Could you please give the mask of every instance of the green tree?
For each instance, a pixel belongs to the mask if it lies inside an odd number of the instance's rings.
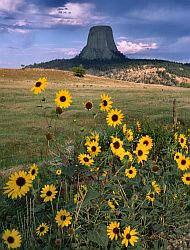
[[[84,77],[85,73],[85,70],[82,64],[81,64],[77,67],[73,67],[72,71],[73,71],[74,76],[80,77]]]

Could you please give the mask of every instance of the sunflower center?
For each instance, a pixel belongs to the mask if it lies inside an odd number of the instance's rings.
[[[115,149],[118,149],[120,147],[120,143],[117,141],[113,143]]]
[[[114,235],[115,234],[118,234],[119,232],[119,230],[116,226],[113,230]]]
[[[102,104],[103,102],[103,106],[107,106],[107,104],[108,104],[106,100],[103,100]]]
[[[134,172],[131,170],[129,170],[129,174],[132,174]]]
[[[186,180],[189,181],[190,181],[190,177],[186,177]]]
[[[154,196],[151,192],[150,197],[150,198],[154,198]]]
[[[149,142],[147,140],[142,143],[147,146],[148,146]]]
[[[84,160],[83,158],[84,162],[89,162],[89,158],[85,157],[84,156]]]
[[[39,87],[41,86],[41,82],[37,81],[39,82],[36,82],[35,86],[38,87]]]
[[[52,194],[52,192],[51,191],[47,191],[46,195],[49,196],[53,195]]]
[[[41,226],[39,231],[42,232],[46,229],[42,226],[42,228]]]
[[[131,239],[131,235],[130,234],[126,234],[126,239],[129,239],[127,240]]]
[[[142,150],[138,150],[138,156],[142,156],[143,155],[143,151]]]
[[[181,137],[181,143],[185,142],[184,141],[183,137],[182,139]]]
[[[61,96],[60,99],[61,102],[65,102],[66,101],[66,97],[65,96]]]
[[[8,243],[12,244],[13,242],[14,244],[14,238],[11,236],[10,235],[7,239]]]
[[[96,146],[92,146],[91,150],[93,151],[91,152],[95,152],[96,150]]]
[[[181,162],[181,165],[185,165],[186,164],[186,160],[183,159]]]
[[[86,109],[88,109],[88,110],[92,109],[92,103],[91,102],[87,102],[86,105]]]
[[[177,154],[176,159],[179,159],[179,155],[178,156]]]
[[[112,121],[117,121],[118,119],[118,115],[114,114],[112,117]]]
[[[16,180],[16,184],[21,187],[25,185],[26,182],[25,179],[26,178],[20,177]]]
[[[62,214],[61,219],[63,222],[66,218],[66,216],[64,215],[63,216]]]
[[[32,175],[35,175],[36,172],[34,168],[31,172]]]

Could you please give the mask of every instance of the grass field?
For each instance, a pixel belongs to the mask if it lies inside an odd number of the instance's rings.
[[[39,161],[43,158],[47,142],[45,135],[48,130],[46,120],[43,116],[42,109],[38,107],[40,98],[38,95],[34,95],[30,90],[39,77],[47,77],[49,83],[44,94],[46,99],[45,103],[48,120],[51,120],[52,128],[56,124],[56,130],[53,131],[54,137],[61,141],[66,138],[72,138],[74,133],[81,136],[89,131],[90,128],[103,126],[101,120],[105,119],[105,114],[98,113],[100,100],[100,95],[104,93],[109,94],[112,98],[114,103],[114,107],[122,108],[127,122],[131,122],[135,119],[142,121],[149,121],[152,123],[159,123],[172,124],[172,107],[173,99],[177,98],[177,108],[178,118],[184,121],[186,126],[190,128],[190,89],[185,88],[138,84],[96,77],[87,75],[83,78],[74,77],[71,72],[67,72],[55,70],[9,69],[0,69],[0,168],[2,169],[25,163]],[[71,93],[73,97],[73,102],[71,107],[67,110],[57,119],[55,113],[55,106],[54,99],[56,91],[67,88]],[[94,105],[94,110],[88,111],[84,109],[84,103],[90,100]],[[81,128],[84,128],[84,132],[81,132]]]

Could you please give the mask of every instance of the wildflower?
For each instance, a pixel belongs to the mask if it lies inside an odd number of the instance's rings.
[[[36,164],[33,164],[30,169],[28,173],[30,176],[33,181],[36,177],[38,173],[38,168]]]
[[[92,165],[94,161],[91,157],[90,155],[86,154],[81,154],[78,156],[79,162],[83,165],[88,166],[88,167]]]
[[[109,207],[113,210],[115,210],[119,205],[119,204],[115,198],[111,198],[113,199],[109,199],[108,202],[107,202]]]
[[[176,152],[174,156],[174,160],[177,162],[180,161],[180,158],[183,157],[182,153],[178,152]]]
[[[100,151],[101,153],[101,146],[98,145],[100,144],[96,141],[91,141],[93,142],[89,142],[88,145],[87,150],[89,154],[93,157],[97,156],[99,153]]]
[[[131,129],[127,129],[125,134],[128,141],[131,142],[132,141],[134,137],[133,136],[133,131]]]
[[[45,199],[42,201],[46,202],[51,201],[54,199],[55,199],[56,195],[58,191],[56,191],[56,187],[52,184],[50,185],[46,185],[42,188],[40,197]]]
[[[135,178],[135,177],[137,173],[137,171],[135,167],[131,166],[129,169],[125,169],[125,175],[129,178]]]
[[[4,244],[6,244],[8,248],[17,248],[21,246],[21,237],[20,233],[16,230],[15,229],[9,230],[8,229],[4,231],[2,235],[2,239],[4,240]]]
[[[142,162],[143,161],[147,161],[148,156],[149,152],[145,147],[145,146],[141,144],[137,144],[136,150],[134,152],[137,156],[138,163]]]
[[[70,212],[68,212],[65,210],[61,209],[61,210],[57,212],[55,219],[57,224],[59,224],[57,225],[62,227],[60,228],[67,227],[71,224],[71,220],[72,218],[70,214]]]
[[[36,230],[36,234],[39,236],[44,236],[49,230],[49,226],[45,223],[43,223],[39,225]]]
[[[135,235],[139,233],[136,230],[136,229],[131,230],[129,225],[128,227],[126,227],[122,235],[123,236],[122,245],[125,245],[125,247],[128,247],[129,243],[130,243],[133,247],[135,243],[136,243],[138,239],[139,238]]]
[[[110,239],[112,240],[116,239],[114,240],[118,240],[118,238],[120,234],[120,223],[118,222],[111,222],[107,227],[107,234]]]
[[[147,135],[142,137],[139,139],[139,144],[142,144],[144,146],[146,146],[144,147],[148,150],[151,150],[153,146],[153,141],[151,137]]]
[[[160,185],[155,182],[157,181],[153,181],[152,183],[152,187],[153,187],[155,192],[158,194],[160,194],[161,191],[160,186]]]
[[[188,169],[190,165],[190,159],[185,157],[185,156],[182,155],[178,161],[177,160],[178,168],[183,171],[184,171]]]
[[[110,126],[116,127],[117,125],[121,124],[124,117],[124,116],[121,111],[122,110],[115,109],[111,109],[108,113],[106,120],[107,120],[107,124]]]
[[[102,96],[101,94],[101,100],[102,100],[99,106],[101,107],[99,108],[103,111],[109,111],[112,107],[112,103],[114,102],[111,101],[111,97],[110,97],[107,95],[103,94]]]
[[[26,194],[29,190],[32,185],[32,181],[31,177],[27,172],[23,171],[19,171],[18,173],[16,172],[12,174],[9,178],[9,180],[4,188],[5,189],[4,193],[9,195],[7,196],[10,197],[13,199],[15,199],[18,197],[25,196]]]
[[[95,132],[91,132],[91,135],[86,137],[86,141],[85,146],[90,146],[88,145],[92,142],[96,142],[99,143],[99,134]]]
[[[151,202],[149,201],[154,202],[155,198],[154,192],[148,192],[147,196],[146,194],[146,198],[149,202]]]
[[[136,122],[136,127],[138,132],[141,132],[141,125],[139,121]]]
[[[190,185],[190,171],[189,173],[185,173],[182,177],[182,181],[185,183],[183,184]]]
[[[187,139],[184,134],[180,134],[178,140],[178,141],[180,144],[183,149],[186,144]]]
[[[42,90],[44,90],[46,84],[48,84],[47,79],[48,78],[39,78],[37,82],[35,83],[34,88],[33,86],[31,90],[34,91],[34,94],[40,94]]]
[[[59,169],[60,170],[56,170],[56,175],[61,175],[62,171]]]
[[[72,97],[69,92],[70,91],[64,90],[62,90],[56,93],[56,97],[55,102],[58,107],[63,108],[67,108],[71,105],[72,101]]]
[[[112,144],[111,142],[110,147],[112,151],[112,153],[118,156],[120,156],[123,152],[123,147],[122,149],[123,144],[123,140],[122,142],[120,138],[114,137],[112,135]]]
[[[87,101],[89,102],[85,103],[85,107],[88,111],[92,109],[93,107],[93,103],[91,101]]]
[[[128,160],[130,162],[134,161],[133,160],[133,157],[131,153],[129,151],[125,151],[125,149],[120,155],[120,159],[122,162],[123,158],[124,160],[126,156]]]
[[[127,129],[127,125],[125,123],[122,128],[123,134],[126,134]]]

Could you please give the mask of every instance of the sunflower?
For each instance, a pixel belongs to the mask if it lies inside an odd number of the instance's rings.
[[[85,147],[86,146],[90,146],[88,145],[92,142],[95,142],[95,140],[98,144],[99,142],[99,134],[95,132],[91,132],[91,135],[86,137]]]
[[[133,152],[137,155],[138,161],[137,159],[138,163],[139,163],[143,161],[147,161],[148,156],[149,152],[145,147],[144,145],[138,144],[137,145],[136,150]]]
[[[74,202],[75,204],[79,203],[83,200],[84,196],[81,192],[78,192],[78,193],[74,195]]]
[[[46,84],[48,84],[47,79],[48,78],[39,78],[35,84],[34,87],[33,86],[31,90],[34,91],[34,94],[40,94],[42,90],[44,90]]]
[[[157,181],[153,181],[152,183],[152,187],[153,187],[155,192],[158,194],[160,194],[161,191],[160,186],[160,185],[155,182]]]
[[[57,212],[55,219],[57,224],[59,224],[57,225],[62,227],[60,228],[67,227],[71,224],[71,220],[72,218],[70,214],[70,212],[68,212],[65,210],[61,209],[61,210]]]
[[[129,169],[125,169],[125,175],[129,178],[135,178],[135,177],[137,173],[137,171],[135,167],[131,166]]]
[[[42,201],[46,202],[51,201],[54,199],[55,199],[55,197],[58,191],[56,191],[56,187],[52,184],[50,185],[46,185],[42,188],[40,197],[45,199]]]
[[[182,177],[182,181],[185,183],[183,184],[190,185],[190,171],[189,173],[185,173]]]
[[[108,202],[107,202],[109,207],[113,210],[115,210],[119,205],[119,204],[115,198],[111,198],[113,199],[109,199]]]
[[[56,175],[61,175],[62,171],[59,169],[60,170],[56,170]]]
[[[174,160],[177,162],[180,161],[181,157],[183,157],[182,153],[178,152],[176,152],[174,156]]]
[[[178,141],[180,144],[183,149],[186,144],[187,139],[184,134],[180,134],[178,140]]]
[[[93,103],[90,101],[89,101],[85,103],[85,107],[88,111],[92,109],[93,107]]]
[[[104,111],[109,111],[112,107],[112,103],[114,102],[111,101],[111,97],[110,97],[107,95],[103,94],[102,96],[101,94],[101,103],[99,105],[101,110]]]
[[[127,125],[125,123],[122,128],[123,134],[126,134],[127,129]]]
[[[185,146],[183,147],[186,153],[187,155],[189,151],[189,149],[187,145],[183,145]]]
[[[183,171],[184,171],[188,169],[190,165],[190,159],[185,157],[185,156],[182,155],[178,161],[177,160],[178,168]]]
[[[44,234],[46,234],[49,230],[49,226],[45,223],[43,223],[39,225],[36,230],[36,234],[39,236],[44,236]]]
[[[30,176],[33,181],[36,177],[38,173],[38,168],[36,164],[33,164],[30,169],[28,173]]]
[[[111,139],[112,137],[112,144],[111,142],[110,147],[112,151],[112,153],[118,156],[119,156],[124,152],[123,145],[123,141],[120,140],[122,139],[115,137],[112,136]]]
[[[120,159],[121,161],[127,157],[128,161],[131,162],[133,161],[133,157],[131,153],[129,151],[125,151],[125,149],[121,155],[120,154]]]
[[[127,129],[125,135],[128,141],[131,142],[132,141],[134,137],[133,136],[133,131],[131,129]]]
[[[147,196],[146,194],[146,198],[149,202],[151,202],[149,201],[154,202],[155,198],[155,193],[153,192],[148,192]]]
[[[116,239],[114,240],[118,240],[118,238],[120,234],[120,223],[118,222],[111,222],[107,227],[107,234],[110,239],[112,240]]]
[[[131,230],[129,225],[128,227],[126,227],[122,235],[123,236],[122,245],[125,245],[126,249],[128,247],[129,243],[130,243],[133,247],[135,243],[136,243],[138,239],[139,238],[135,235],[139,233],[136,230],[136,229]]]
[[[16,172],[12,174],[9,178],[9,180],[4,188],[5,189],[4,193],[9,195],[7,196],[10,197],[13,199],[15,199],[18,197],[25,196],[26,194],[29,190],[32,185],[32,181],[31,177],[27,172],[23,171],[19,171],[18,173]]]
[[[153,141],[151,137],[147,135],[142,137],[139,139],[139,144],[143,145],[143,147],[144,145],[147,150],[151,150],[153,146]]]
[[[2,239],[4,240],[4,244],[6,244],[8,248],[13,248],[11,249],[17,248],[21,246],[21,242],[22,242],[20,233],[16,230],[15,229],[9,230],[8,229],[4,231],[2,235]]]
[[[107,124],[110,126],[114,126],[115,127],[120,124],[121,124],[124,117],[124,116],[121,111],[122,110],[115,109],[111,109],[108,114],[106,120],[107,120]]]
[[[137,121],[136,124],[136,128],[138,132],[141,132],[141,125],[139,121]]]
[[[78,156],[79,162],[83,165],[88,166],[88,167],[92,165],[94,161],[89,154],[81,154]]]
[[[100,144],[96,141],[91,141],[93,142],[89,142],[87,149],[88,153],[93,157],[97,156],[99,153],[100,151],[101,153],[101,146],[98,145]]]
[[[72,97],[69,92],[70,91],[64,90],[59,91],[57,94],[56,92],[56,97],[55,102],[58,107],[63,108],[67,108],[71,105],[72,101]]]

